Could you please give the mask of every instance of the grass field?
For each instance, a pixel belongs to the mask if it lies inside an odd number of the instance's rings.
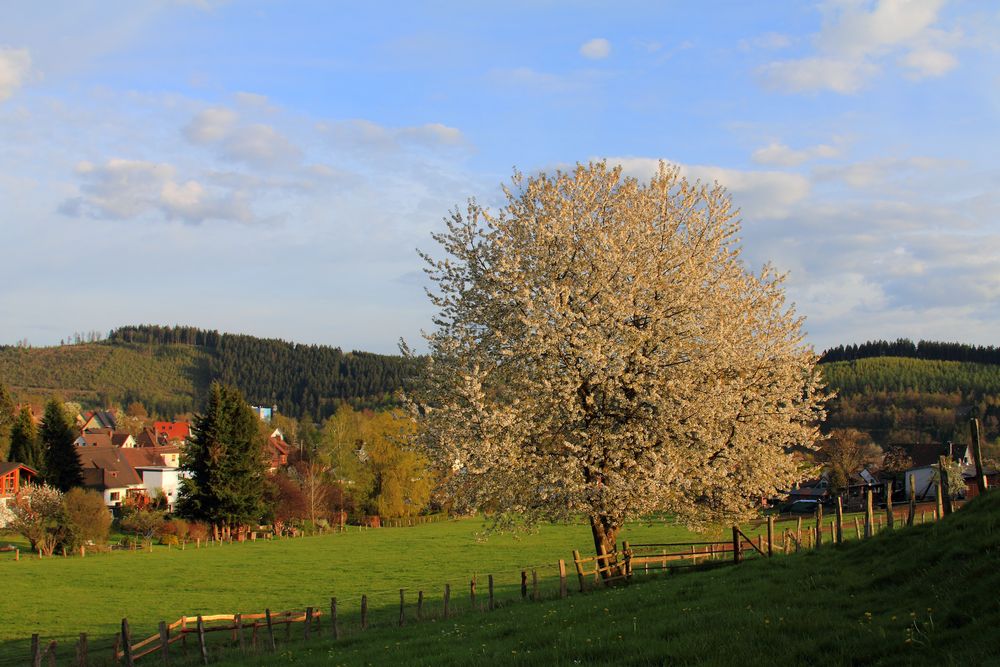
[[[579,649],[609,651],[627,638],[626,629],[653,642],[648,652],[632,647],[629,652],[650,658],[668,647],[647,637],[651,623],[681,624],[669,632],[687,633],[684,618],[697,624],[746,626],[727,600],[735,595],[742,607],[771,609],[768,623],[811,626],[828,616],[818,602],[834,588],[834,573],[815,571],[840,567],[825,554],[848,552],[845,548],[720,571],[672,576],[663,581],[611,592],[600,598],[574,595],[566,602],[527,604],[520,602],[520,570],[536,568],[542,597],[555,597],[558,590],[557,559],[571,560],[572,549],[592,552],[590,530],[585,524],[543,525],[537,533],[476,538],[483,522],[470,519],[403,528],[351,531],[341,534],[177,550],[158,546],[151,552],[119,552],[81,557],[14,561],[11,554],[0,554],[0,580],[5,584],[0,603],[0,665],[24,664],[32,632],[60,643],[60,655],[67,657],[79,632],[89,633],[92,657],[110,658],[112,640],[122,617],[129,617],[135,639],[155,633],[157,621],[188,615],[306,608],[328,609],[330,596],[337,596],[346,637],[337,647],[324,647],[319,643],[281,649],[285,660],[326,660],[334,648],[335,663],[380,664],[388,658],[379,653],[389,646],[391,661],[411,661],[415,655],[440,655],[443,663],[463,664],[473,657],[467,651],[474,645],[486,650],[485,659],[565,660]],[[459,617],[398,631],[378,630],[396,626],[400,588],[406,589],[411,606],[418,590],[424,591],[428,616],[440,613],[444,583],[452,585],[452,609]],[[659,523],[628,525],[620,538],[635,543],[705,539],[677,526]],[[479,602],[485,600],[487,575],[493,574],[502,608],[488,616],[470,610],[468,587],[471,574],[478,574]],[[372,629],[362,639],[355,635],[361,594],[368,594]],[[392,654],[393,646],[413,641],[418,653]],[[845,575],[859,591],[866,572]],[[805,622],[803,602],[821,609]],[[687,650],[694,651],[706,638],[695,633]],[[782,613],[781,591],[795,595]],[[929,525],[906,533],[935,535]],[[829,608],[840,609],[846,600],[832,600]],[[688,644],[670,639],[671,651]],[[569,587],[577,587],[571,561]],[[617,634],[606,637],[612,622]],[[884,538],[862,545],[869,549]],[[862,602],[850,597],[851,608]]]
[[[739,566],[653,578],[630,586],[538,603],[512,600],[494,612],[467,613],[456,619],[436,619],[393,629],[391,621],[364,633],[356,630],[339,641],[319,640],[281,645],[277,654],[255,659],[230,656],[224,664],[425,665],[511,664],[521,665],[999,665],[1000,656],[1000,492],[992,492],[939,523],[883,533],[872,539],[776,559],[751,561]]]
[[[468,605],[466,594],[470,575],[479,574],[481,593],[486,593],[486,575],[493,573],[498,589],[508,593],[520,585],[520,569],[537,565],[542,584],[550,590],[558,584],[557,560],[570,559],[572,550],[593,551],[590,531],[587,525],[544,525],[536,532],[518,536],[494,535],[478,540],[483,521],[470,519],[401,528],[359,531],[355,529],[341,534],[185,549],[154,547],[152,552],[118,552],[69,558],[34,559],[24,554],[18,563],[10,553],[0,554],[0,579],[3,583],[0,610],[0,664],[20,664],[28,653],[30,634],[39,633],[44,640],[75,641],[79,632],[88,632],[92,641],[108,647],[123,617],[129,618],[136,637],[154,633],[158,620],[172,621],[183,615],[246,612],[313,606],[327,608],[330,596],[338,596],[346,613],[356,613],[361,594],[367,594],[375,621],[380,613],[391,614],[401,589],[426,591],[429,604],[439,604],[445,582],[452,584],[455,606]],[[687,539],[691,534],[682,527],[659,524],[630,524],[621,536],[634,542]],[[3,541],[26,545],[15,538]]]

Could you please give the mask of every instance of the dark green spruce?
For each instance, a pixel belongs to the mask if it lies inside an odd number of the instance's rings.
[[[40,438],[44,453],[44,475],[46,483],[64,492],[76,486],[81,486],[83,481],[81,464],[73,443],[77,436],[74,427],[61,402],[54,398],[47,402],[40,430]]]
[[[11,429],[11,445],[8,457],[9,461],[23,464],[37,471],[44,470],[44,453],[37,429],[29,406],[24,406],[19,412]]]

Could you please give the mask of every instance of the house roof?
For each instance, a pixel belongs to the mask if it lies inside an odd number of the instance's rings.
[[[37,476],[38,472],[30,467],[20,463],[14,462],[0,462],[0,475],[5,475],[17,469],[21,469],[30,473],[33,475]]]
[[[120,451],[121,456],[134,468],[142,466],[165,466],[166,464],[160,453],[160,449],[146,448],[122,448]]]
[[[98,429],[109,429],[113,430],[117,428],[117,424],[114,414],[109,411],[103,410],[88,412],[84,425],[87,430]]]
[[[131,449],[109,446],[94,446],[92,447],[78,447],[76,450],[83,469],[84,485],[88,487],[101,489],[118,488],[142,484],[141,479],[123,453]]]
[[[287,455],[289,451],[289,445],[283,440],[277,437],[270,437],[267,444],[279,455]]]
[[[168,422],[160,421],[154,423],[153,428],[156,436],[161,437],[165,437],[167,441],[177,440],[184,441],[190,436],[190,424],[187,422]]]
[[[949,456],[957,460],[965,458],[967,453],[967,445],[944,443],[916,443],[897,445],[905,450],[913,462],[912,468],[922,467],[937,464],[940,456]]]

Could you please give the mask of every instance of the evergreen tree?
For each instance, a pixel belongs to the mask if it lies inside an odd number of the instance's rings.
[[[37,471],[41,470],[44,464],[44,453],[33,418],[30,407],[24,405],[18,414],[11,430],[11,446],[8,458],[9,461],[21,463]]]
[[[189,444],[185,448],[181,466],[190,473],[190,478],[182,481],[177,513],[187,517],[208,522],[224,533],[259,520],[264,510],[264,485],[266,469],[264,450],[264,440],[258,427],[259,421],[240,392],[235,387],[214,383],[211,388],[207,410],[195,419]]]
[[[15,408],[13,398],[9,390],[4,384],[0,383],[0,461],[9,451],[11,430],[15,419]]]
[[[64,492],[76,486],[82,485],[82,467],[73,442],[77,437],[71,421],[66,413],[62,403],[53,397],[46,405],[40,431],[40,439],[44,451],[45,477],[48,484]]]

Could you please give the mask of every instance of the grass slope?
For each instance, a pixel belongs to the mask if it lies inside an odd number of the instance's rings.
[[[8,385],[19,398],[42,400],[55,393],[66,399],[99,405],[104,397],[141,397],[151,405],[176,406],[182,411],[191,409],[197,398],[203,394],[209,382],[209,355],[192,345],[161,345],[153,346],[103,342],[98,343],[39,348],[0,347],[0,380]]]
[[[280,646],[277,654],[255,660],[230,654],[225,664],[436,665],[498,664],[525,665],[665,665],[870,665],[997,665],[1000,657],[1000,491],[974,501],[941,523],[914,527],[800,555],[748,562],[741,566],[655,578],[630,586],[541,603],[510,601],[493,613],[468,613],[457,618],[430,620],[398,629],[386,620],[382,627],[363,633],[355,631],[338,642],[326,640]]]

